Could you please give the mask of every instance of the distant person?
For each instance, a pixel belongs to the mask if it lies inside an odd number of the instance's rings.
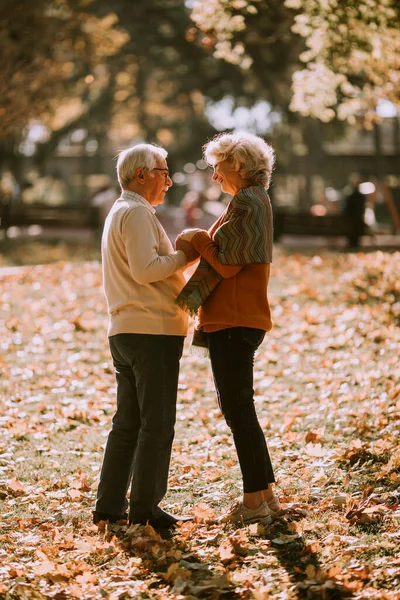
[[[0,228],[4,230],[7,236],[7,230],[11,227],[12,223],[11,216],[11,197],[7,194],[3,192],[0,187]]]
[[[364,221],[366,205],[366,196],[360,191],[359,187],[362,182],[360,175],[354,174],[350,180],[350,189],[345,197],[344,210],[344,214],[348,220],[350,229],[348,237],[348,247],[356,249],[360,247],[360,239],[364,232],[365,228],[365,221]]]
[[[185,195],[180,205],[183,211],[185,216],[186,226],[191,228],[195,227],[198,221],[202,217],[203,213],[201,206],[203,202],[202,194],[198,191],[190,190]]]
[[[243,479],[243,495],[219,520],[223,522],[250,523],[258,521],[269,524],[280,510],[280,503],[273,490],[274,474],[264,435],[259,423],[254,405],[253,370],[255,352],[272,326],[270,310],[267,293],[272,257],[272,211],[268,191],[274,160],[274,150],[258,136],[244,133],[218,135],[204,147],[206,161],[214,168],[213,180],[220,184],[222,192],[233,196],[225,211],[208,231],[194,229],[185,231],[177,238],[176,247],[185,251],[193,249],[200,253],[202,258],[196,271],[176,301],[187,310],[199,316],[193,344],[208,347],[215,384],[220,408],[233,435]]]
[[[175,299],[186,283],[182,271],[198,253],[191,249],[174,251],[170,241],[155,214],[155,207],[163,202],[167,191],[172,185],[166,160],[167,152],[162,148],[149,144],[140,144],[121,152],[117,164],[117,173],[122,192],[107,217],[102,238],[102,256],[103,282],[110,318],[108,331],[110,348],[117,380],[117,409],[112,421],[112,428],[107,441],[93,516],[94,524],[104,519],[113,522],[127,518],[132,523],[150,524],[157,529],[169,528],[186,518],[169,514],[158,505],[166,494],[171,451],[174,435],[179,364],[187,331],[187,314],[175,304]],[[129,504],[126,496],[132,478]]]
[[[0,228],[5,231],[5,236],[7,236],[7,231],[14,223],[20,200],[20,188],[10,171],[5,171],[0,178]]]

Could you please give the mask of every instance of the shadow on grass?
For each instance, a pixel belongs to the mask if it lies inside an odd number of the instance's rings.
[[[237,598],[235,591],[235,585],[230,581],[224,569],[212,560],[205,559],[198,547],[208,545],[208,551],[214,545],[218,546],[223,534],[219,531],[214,531],[205,525],[192,522],[188,522],[177,526],[176,530],[172,532],[157,532],[150,526],[137,525],[116,527],[112,526],[109,530],[108,537],[116,536],[120,547],[129,555],[137,558],[138,571],[136,576],[148,582],[148,590],[166,588],[171,592],[181,597],[218,599],[222,595],[226,598]],[[193,549],[194,537],[197,550]]]
[[[116,537],[119,545],[126,554],[137,559],[138,571],[136,576],[148,582],[149,591],[165,589],[178,596],[216,600],[222,596],[226,598],[251,597],[268,598],[281,597],[281,593],[290,589],[292,598],[312,600],[336,600],[352,598],[352,592],[330,572],[323,569],[318,560],[318,543],[305,540],[302,535],[294,534],[288,529],[288,521],[282,517],[272,528],[245,527],[234,530],[231,526],[223,527],[191,522],[179,525],[174,533],[159,535],[151,526],[112,527],[107,535]],[[272,577],[275,570],[276,580]],[[263,572],[268,574],[263,579]]]
[[[309,600],[339,600],[343,598],[350,599],[354,594],[340,581],[335,578],[335,570],[325,569],[321,566],[318,557],[318,541],[308,541],[301,535],[287,535],[284,530],[281,535],[276,537],[271,540],[273,546],[279,563],[286,571],[291,581],[295,586],[298,598]]]

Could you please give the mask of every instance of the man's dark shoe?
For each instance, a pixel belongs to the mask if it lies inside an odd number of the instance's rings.
[[[141,524],[145,525],[147,523],[151,525],[155,530],[171,529],[173,527],[179,522],[183,522],[192,521],[193,517],[173,515],[165,511],[158,507],[156,514],[141,518],[134,518],[130,520],[130,524]]]
[[[100,522],[101,521],[109,521],[109,523],[116,523],[121,520],[127,520],[128,518],[127,512],[122,515],[112,515],[95,511],[93,511],[93,523],[96,524]]]

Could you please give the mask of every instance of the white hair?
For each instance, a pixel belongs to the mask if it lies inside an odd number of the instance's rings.
[[[122,190],[127,188],[127,187],[134,178],[136,169],[140,167],[150,171],[157,166],[157,159],[165,159],[168,154],[166,150],[156,145],[142,143],[129,148],[119,153],[116,167],[118,180]]]
[[[268,189],[275,160],[275,154],[273,148],[260,137],[246,132],[231,133],[219,134],[203,146],[204,157],[207,163],[212,166],[221,161],[228,160],[232,162],[235,169],[241,177],[248,181],[253,185],[262,185]]]

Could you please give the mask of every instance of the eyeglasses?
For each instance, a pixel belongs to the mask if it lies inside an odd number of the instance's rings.
[[[165,181],[166,181],[170,178],[169,169],[167,168],[160,167],[156,167],[152,169],[148,169],[147,167],[140,167],[144,170],[150,172],[154,170],[162,171],[165,173],[163,173]]]
[[[150,170],[152,170],[164,171],[164,178],[166,181],[169,177],[169,172],[168,168],[164,168],[156,167]]]

